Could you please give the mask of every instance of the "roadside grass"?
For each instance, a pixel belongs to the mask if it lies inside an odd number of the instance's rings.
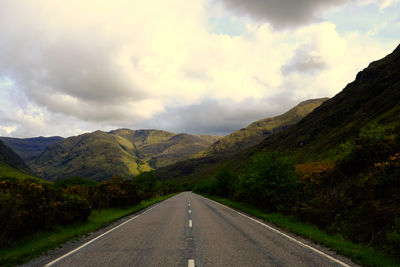
[[[208,198],[235,209],[251,215],[276,225],[293,233],[306,238],[331,249],[342,255],[346,256],[356,263],[366,266],[400,266],[400,262],[388,256],[382,254],[369,247],[360,244],[356,244],[344,239],[342,236],[329,234],[323,231],[317,227],[300,221],[292,216],[287,216],[277,213],[270,213],[246,204],[219,197],[200,194]]]
[[[55,226],[52,230],[39,232],[13,243],[10,247],[0,248],[0,266],[13,266],[24,263],[54,248],[59,247],[64,243],[71,240],[73,242],[81,237],[99,229],[107,225],[116,220],[146,208],[156,203],[171,197],[177,194],[177,193],[165,196],[157,197],[148,200],[144,200],[134,206],[123,208],[104,209],[99,212],[99,210],[93,210],[87,221],[64,226]]]

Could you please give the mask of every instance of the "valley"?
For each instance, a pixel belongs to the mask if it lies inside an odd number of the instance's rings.
[[[60,225],[87,220],[94,206],[99,213],[102,209],[119,208],[137,204],[141,201],[182,191],[189,190],[230,203],[242,203],[248,210],[258,209],[289,217],[297,223],[305,222],[320,228],[324,232],[342,237],[351,249],[342,249],[340,245],[322,241],[340,253],[344,253],[356,262],[370,266],[376,266],[383,262],[398,262],[400,198],[399,184],[400,172],[400,45],[393,52],[382,59],[373,62],[339,93],[331,98],[312,99],[302,102],[284,114],[256,121],[248,126],[226,136],[178,134],[160,130],[141,130],[119,129],[107,132],[99,131],[65,138],[55,137],[42,137],[23,139],[2,137],[0,143],[0,171],[2,176],[0,183],[4,216],[15,222],[13,228],[5,221],[1,222],[7,234],[1,241],[7,244],[52,225]],[[222,214],[195,195],[197,206],[209,207],[212,213]],[[216,250],[198,244],[202,251],[212,254]],[[194,257],[201,262],[204,258],[188,253],[188,257]],[[209,221],[202,227],[207,228],[215,222]],[[352,250],[352,242],[357,243],[357,251]],[[195,235],[196,243],[203,237]],[[36,210],[35,216],[30,216],[31,210]],[[259,256],[260,263],[267,259]],[[274,258],[270,258],[271,262],[276,263]],[[44,211],[36,209],[47,207]]]

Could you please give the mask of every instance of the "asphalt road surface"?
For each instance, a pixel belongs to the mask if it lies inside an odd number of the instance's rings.
[[[352,265],[348,260],[338,259],[310,246],[264,224],[259,221],[239,213],[229,208],[190,192],[185,192],[167,200],[140,214],[95,239],[68,253],[48,263],[47,266],[188,266],[333,266],[345,266]]]

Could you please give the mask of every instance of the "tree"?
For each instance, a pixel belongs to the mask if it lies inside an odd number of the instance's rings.
[[[215,193],[220,196],[225,197],[229,197],[233,196],[235,188],[235,185],[237,181],[237,177],[232,173],[225,167],[221,168],[223,169],[218,170],[215,174],[213,178],[214,180]]]
[[[260,152],[253,155],[247,168],[245,173],[241,175],[240,190],[245,199],[255,205],[274,210],[284,210],[290,207],[295,198],[297,179],[294,166],[289,158],[281,156],[276,153],[264,152]]]
[[[139,190],[141,190],[146,198],[151,198],[155,192],[157,177],[153,170],[149,172],[142,173],[134,178],[134,180]]]

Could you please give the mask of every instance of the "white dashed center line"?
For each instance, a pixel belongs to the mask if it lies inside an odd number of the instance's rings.
[[[189,227],[192,227],[192,220],[189,220]]]
[[[188,267],[195,267],[195,264],[194,259],[189,259],[188,262]]]

